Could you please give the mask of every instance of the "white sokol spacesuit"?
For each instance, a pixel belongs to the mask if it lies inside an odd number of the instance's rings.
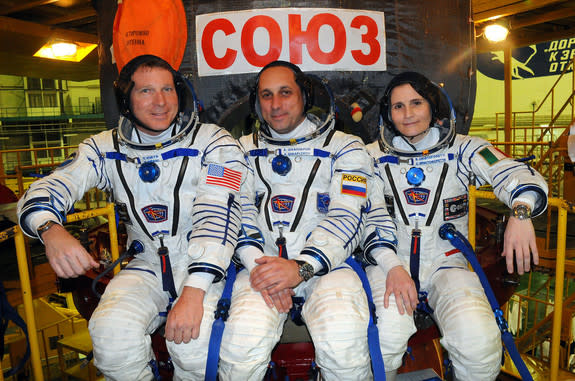
[[[173,295],[164,289],[163,282],[170,279],[162,274],[162,263],[166,258],[159,255],[160,246],[167,249],[176,294],[186,285],[205,290],[203,318],[198,339],[185,343],[166,342],[175,368],[174,379],[203,380],[209,340],[215,307],[223,289],[222,279],[230,262],[240,229],[240,184],[244,180],[247,167],[243,153],[233,138],[224,130],[212,124],[200,124],[195,112],[180,113],[177,121],[155,140],[142,142],[143,134],[138,134],[130,120],[122,117],[118,128],[103,132],[87,139],[80,145],[73,160],[54,171],[50,176],[33,183],[19,203],[20,222],[23,229],[29,236],[36,237],[36,229],[43,221],[52,220],[62,223],[76,200],[81,199],[86,191],[95,187],[109,192],[127,229],[128,243],[139,239],[144,249],[110,281],[89,323],[96,365],[109,380],[149,380],[154,378],[150,363],[153,359],[150,335],[166,321],[167,311],[174,301]]]
[[[234,286],[230,312],[226,325],[220,355],[220,380],[261,380],[266,372],[272,350],[280,338],[287,315],[267,306],[262,296],[250,287],[249,274],[256,267],[255,259],[264,255],[279,256],[277,241],[281,237],[285,238],[287,257],[313,264],[315,275],[309,281],[300,283],[294,290],[297,297],[305,297],[301,315],[309,331],[315,347],[316,361],[321,370],[322,378],[328,380],[369,380],[371,375],[367,336],[369,313],[366,297],[359,278],[344,262],[358,244],[362,233],[362,209],[367,206],[372,183],[373,165],[364,145],[357,137],[334,130],[333,112],[323,123],[311,114],[289,134],[279,135],[265,125],[257,133],[242,137],[240,141],[249,158],[255,177],[252,208],[244,211],[244,227],[259,227],[261,236],[255,237],[243,234],[236,253],[246,269],[239,272]],[[291,166],[284,175],[277,173],[289,166],[288,160]]]
[[[420,282],[420,292],[426,294],[436,322],[442,335],[441,343],[448,350],[457,380],[495,380],[500,368],[502,343],[494,315],[477,275],[469,269],[466,258],[447,241],[440,238],[438,230],[445,223],[451,223],[466,236],[468,232],[468,186],[476,178],[476,185],[491,184],[497,198],[509,206],[520,200],[530,205],[534,216],[541,214],[547,206],[547,185],[541,175],[526,164],[507,157],[483,139],[456,134],[454,121],[443,120],[445,125],[435,124],[423,139],[415,144],[408,143],[392,125],[386,106],[382,106],[382,119],[387,121],[379,140],[366,146],[376,162],[376,172],[385,182],[385,198],[390,214],[397,226],[398,258],[391,255],[389,242],[374,235],[368,240],[375,249],[367,254],[367,258],[376,265],[366,268],[377,310],[381,346],[387,371],[397,369],[400,365],[409,338],[416,330],[413,317],[406,314],[400,315],[396,306],[394,294],[390,296],[389,308],[383,306],[387,273],[393,267],[401,263],[409,273],[414,235],[420,256],[418,275],[411,271],[411,276]],[[429,95],[417,85],[418,78],[405,73],[394,84],[390,83],[385,96],[390,97],[393,86],[408,83],[436,109],[438,97]],[[383,219],[377,223],[370,214],[366,234],[389,229],[389,220]],[[444,95],[435,87],[438,94]]]

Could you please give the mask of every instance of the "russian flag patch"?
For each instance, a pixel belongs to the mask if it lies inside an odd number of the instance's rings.
[[[366,177],[355,175],[343,173],[342,175],[341,192],[342,194],[346,194],[351,195],[362,197],[366,197],[367,189],[367,181]]]

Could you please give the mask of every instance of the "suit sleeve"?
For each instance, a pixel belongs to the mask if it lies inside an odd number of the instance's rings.
[[[208,138],[209,142],[204,149],[201,173],[192,213],[193,229],[189,239],[188,253],[190,258],[188,269],[190,275],[184,284],[189,286],[207,289],[211,280],[218,281],[224,277],[237,243],[241,222],[240,190],[242,185],[245,181],[247,168],[242,151],[233,138],[223,130],[218,128],[211,131]]]
[[[508,157],[485,140],[475,137],[464,136],[459,146],[457,178],[465,184],[469,184],[469,175],[474,174],[477,178],[478,186],[488,183],[492,185],[494,193],[498,199],[511,208],[515,200],[521,199],[531,204],[534,217],[546,211],[547,203],[548,186],[544,178],[526,162],[521,162]]]
[[[373,166],[372,161],[364,145],[354,137],[345,137],[334,153],[332,161],[332,177],[329,191],[330,201],[327,215],[312,232],[298,258],[313,264],[317,275],[325,274],[345,261],[357,247],[363,234],[364,222],[364,212],[368,206],[369,194],[373,185]]]
[[[258,224],[258,210],[255,204],[256,193],[254,187],[255,178],[253,169],[246,157],[246,162],[248,166],[246,173],[246,180],[242,186],[241,196],[242,221],[240,235],[235,255],[237,260],[250,271],[256,266],[255,259],[264,256],[264,238],[261,230]],[[251,139],[251,135],[246,137],[242,137],[239,142],[244,150],[244,155]]]
[[[37,227],[48,219],[63,224],[66,214],[72,210],[75,202],[83,197],[86,191],[94,187],[101,189],[109,189],[110,183],[105,170],[104,161],[101,154],[100,148],[106,135],[100,134],[85,140],[80,144],[77,151],[70,155],[66,161],[49,175],[32,183],[28,190],[18,202],[18,212],[19,224],[26,235],[37,238]]]

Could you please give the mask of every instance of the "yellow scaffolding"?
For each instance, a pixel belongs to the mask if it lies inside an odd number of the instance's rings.
[[[558,209],[557,251],[555,289],[555,304],[552,328],[550,366],[549,380],[558,380],[560,349],[562,312],[563,306],[563,295],[565,272],[565,265],[567,217],[568,212],[575,212],[574,205],[561,199],[549,198],[549,206]],[[43,381],[42,363],[37,335],[35,334],[37,330],[34,315],[27,256],[23,234],[20,228],[16,226],[0,233],[0,240],[14,237],[16,245],[19,271],[22,289],[25,318],[28,327],[31,352],[31,361],[34,380]],[[119,256],[115,213],[113,204],[108,204],[106,207],[73,214],[66,217],[67,221],[71,222],[98,216],[107,216],[109,227],[112,259],[116,260]],[[496,199],[492,192],[478,190],[472,185],[469,190],[469,241],[474,247],[476,238],[476,213],[477,199]],[[119,268],[115,268],[113,272],[118,273]],[[0,371],[0,381],[4,380]]]
[[[37,335],[37,329],[33,307],[33,301],[30,281],[26,247],[23,234],[21,230],[17,225],[0,233],[0,240],[14,237],[17,254],[17,260],[22,292],[25,315],[25,319],[28,329],[28,334],[30,346],[30,358],[32,366],[32,372],[35,381],[43,381],[42,360],[40,354],[40,348]],[[72,214],[67,216],[67,222],[71,222],[99,216],[106,216],[109,227],[110,247],[113,262],[119,257],[118,242],[114,204],[108,204],[106,207]],[[3,381],[3,373],[0,369],[0,381]],[[115,268],[114,273],[118,272],[120,268]]]

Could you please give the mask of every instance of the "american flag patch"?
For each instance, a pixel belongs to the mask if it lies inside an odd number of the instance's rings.
[[[366,177],[349,174],[342,174],[342,178],[341,193],[346,194],[363,197],[366,197],[367,187],[367,182]]]
[[[226,187],[239,192],[242,178],[242,173],[238,171],[230,169],[220,165],[212,164],[208,164],[208,170],[206,180],[206,184],[216,185]]]

